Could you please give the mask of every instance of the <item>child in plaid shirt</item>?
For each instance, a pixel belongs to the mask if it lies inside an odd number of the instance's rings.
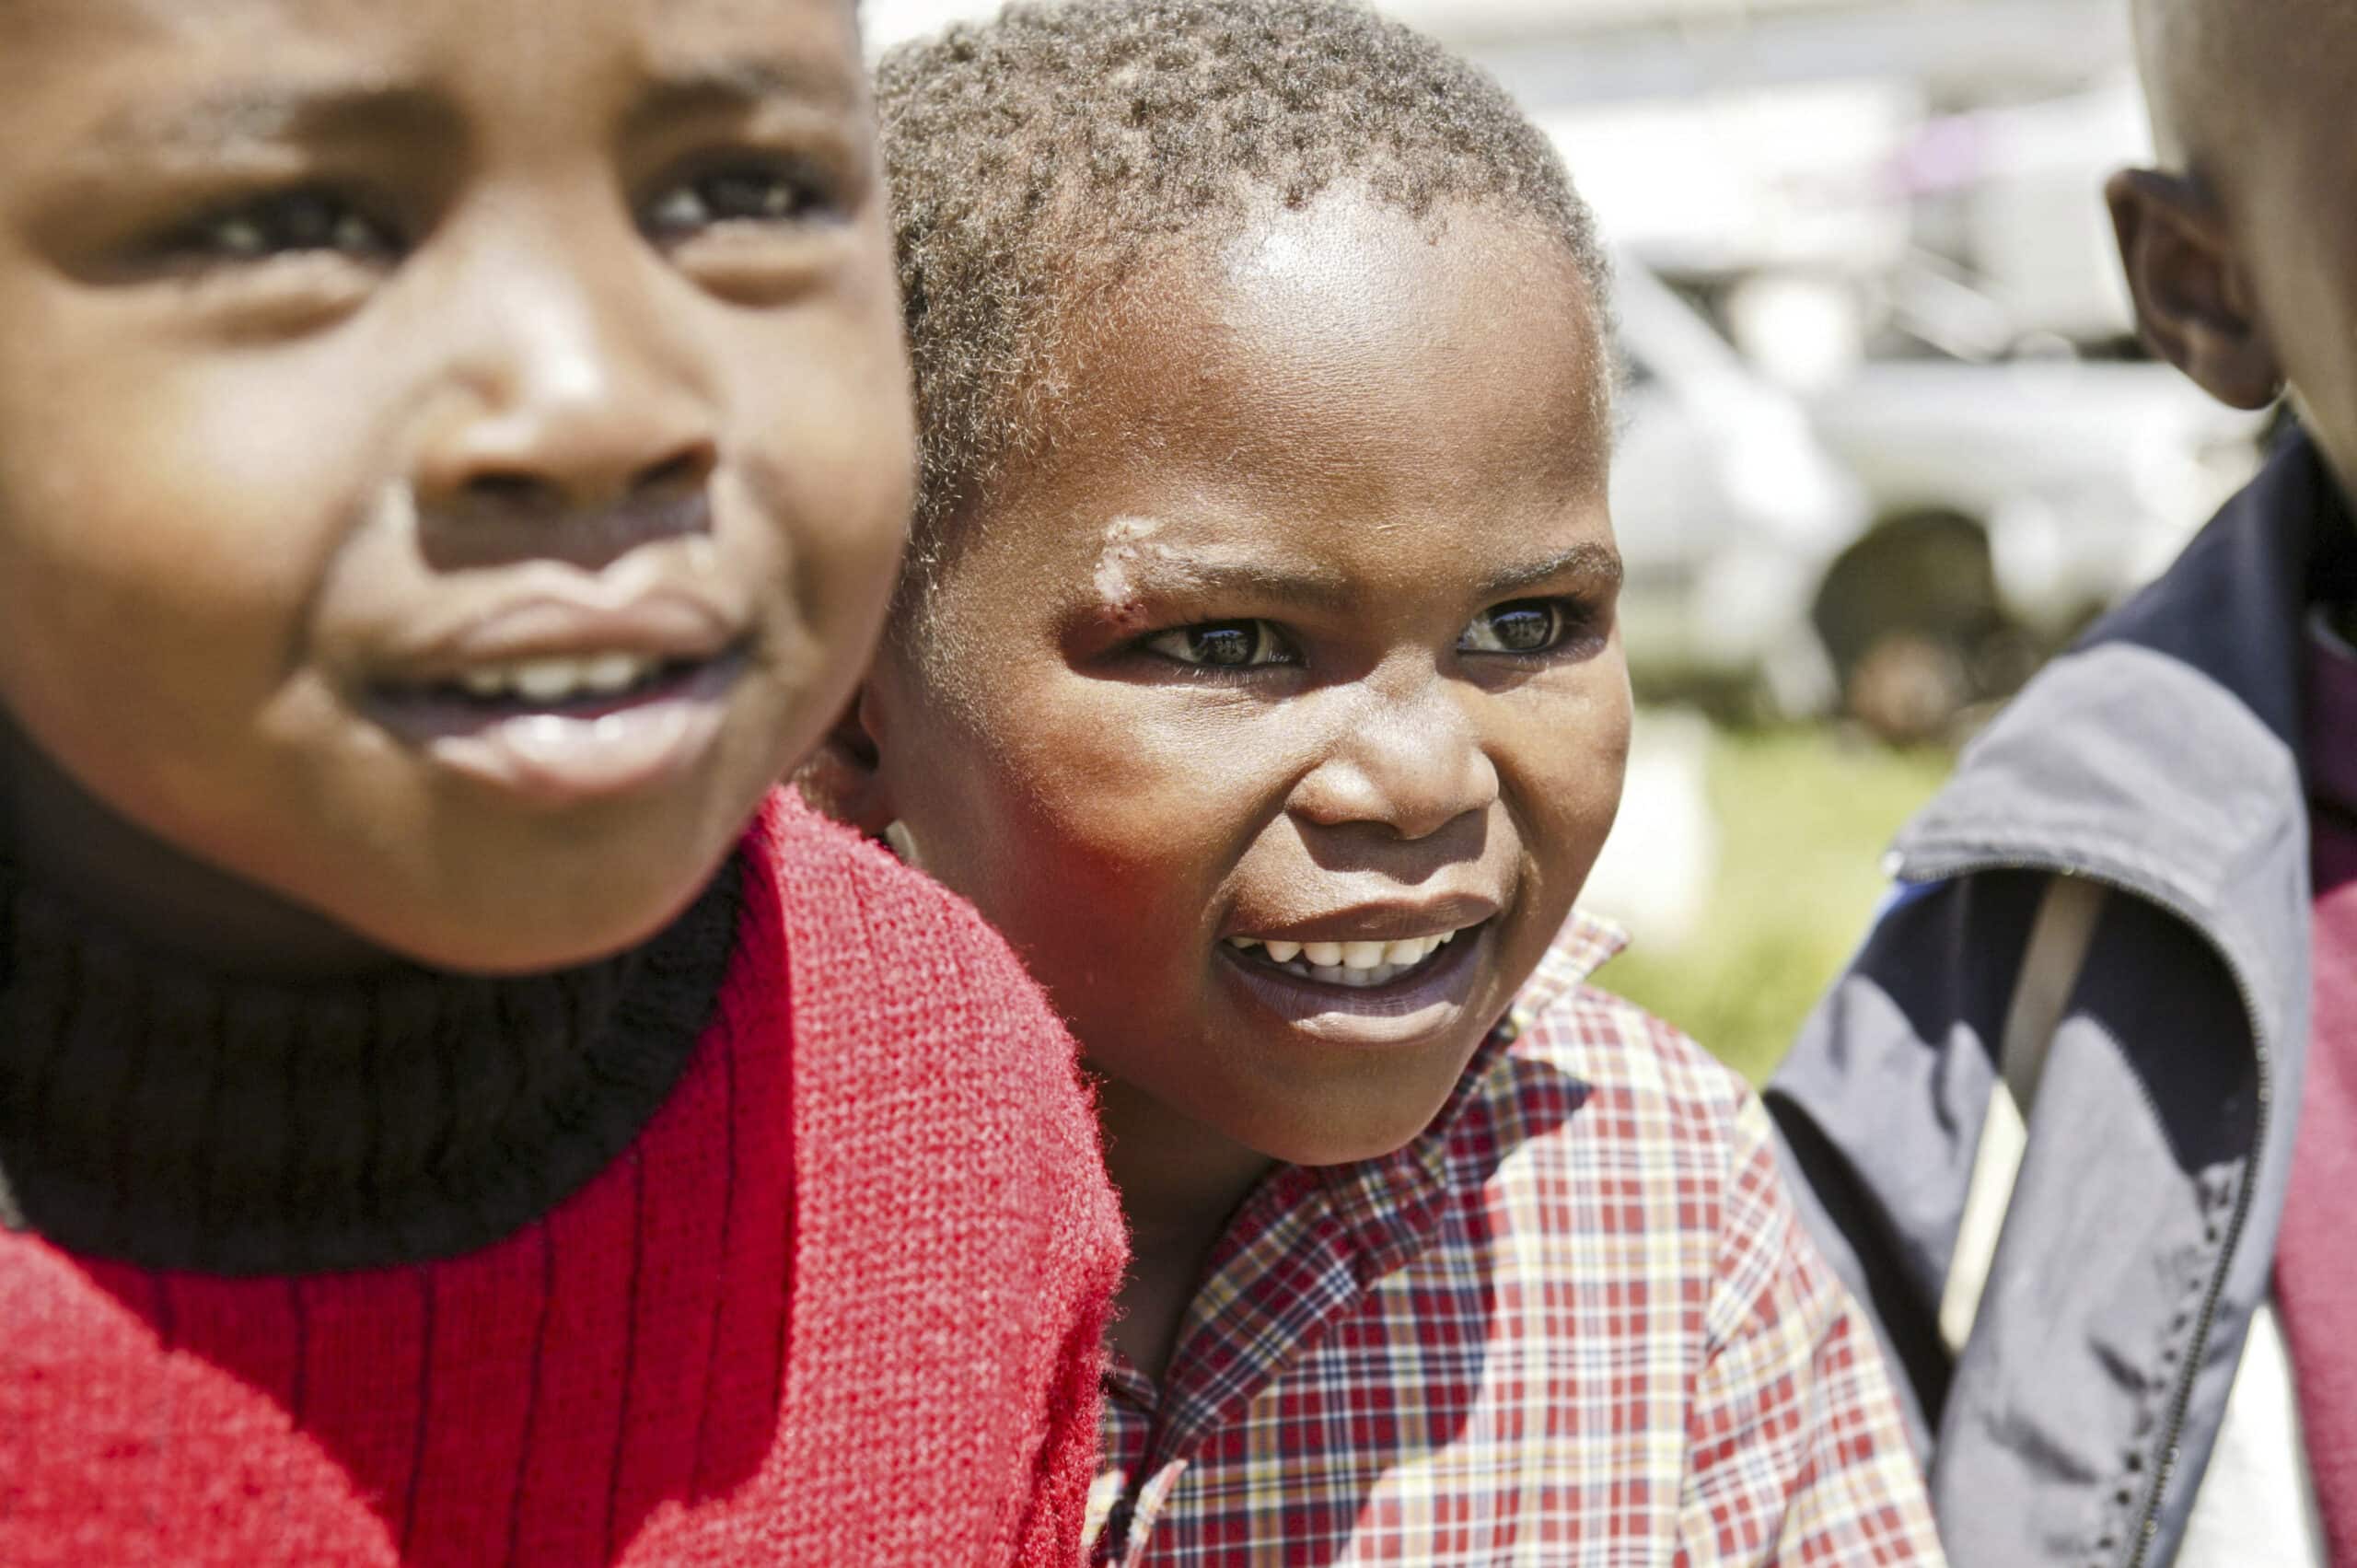
[[[1587,214],[1543,139],[1490,81],[1406,29],[1327,0],[1089,0],[1006,15],[888,58],[879,83],[923,435],[920,521],[888,649],[807,787],[971,898],[1028,956],[1103,1075],[1101,1119],[1134,1237],[1089,1536],[1100,1563],[1914,1563],[1940,1556],[1875,1344],[1794,1225],[1758,1101],[1689,1041],[1585,983],[1619,939],[1571,908],[1618,807],[1631,712],[1614,606],[1621,572],[1606,504],[1612,406],[1607,269]]]

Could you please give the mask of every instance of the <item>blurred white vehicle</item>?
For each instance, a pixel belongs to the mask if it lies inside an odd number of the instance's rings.
[[[2165,365],[2080,361],[2060,343],[1993,364],[1950,356],[1859,360],[1825,366],[1815,389],[1797,392],[1755,369],[1702,314],[1627,257],[1618,266],[1622,346],[1630,369],[1611,498],[1629,575],[1622,621],[1632,670],[1655,692],[1758,691],[1785,715],[1846,710],[1893,739],[1941,734],[1968,707],[2009,694],[2081,624],[2156,575],[2257,466],[2260,420],[2217,406]]]
[[[1759,688],[1781,712],[1810,713],[1829,706],[1839,688],[1810,615],[1825,573],[1865,528],[1869,515],[1862,487],[1814,433],[1802,402],[1750,368],[1710,323],[1650,272],[1624,256],[1618,261],[1617,299],[1626,374],[1610,494],[1619,543],[1627,567],[1620,620],[1631,665],[1641,686],[1655,691]]]
[[[1812,613],[1851,710],[1880,731],[1900,737],[1933,734],[1967,705],[2006,696],[2086,621],[2156,575],[2258,465],[2260,419],[2218,406],[2166,365],[2086,362],[2064,354],[1980,365],[1952,358],[1865,361],[1853,375],[1806,401],[1816,430],[1865,486],[1873,525],[1829,570]]]

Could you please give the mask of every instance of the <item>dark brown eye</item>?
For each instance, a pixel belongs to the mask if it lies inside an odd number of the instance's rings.
[[[1215,668],[1240,668],[1295,662],[1292,654],[1271,622],[1259,620],[1201,623],[1157,634],[1144,645],[1150,651],[1189,666]]]
[[[1463,652],[1529,654],[1547,652],[1558,645],[1566,633],[1568,619],[1561,603],[1553,600],[1530,600],[1507,603],[1481,613],[1459,638],[1458,648]]]
[[[838,203],[826,182],[810,171],[795,166],[749,163],[716,168],[668,189],[648,204],[642,221],[646,232],[659,239],[677,239],[716,226],[734,223],[790,224],[830,215],[838,210]]]
[[[400,244],[391,229],[333,192],[301,190],[267,196],[217,212],[186,230],[171,248],[176,251],[221,261],[257,261],[291,254],[327,252],[371,262],[389,260],[399,255]]]

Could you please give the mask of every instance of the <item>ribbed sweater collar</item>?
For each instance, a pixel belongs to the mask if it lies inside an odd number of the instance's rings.
[[[598,964],[549,975],[492,981],[410,969],[360,981],[300,986],[225,980],[145,947],[0,865],[0,1226],[34,1232],[68,1250],[156,1268],[247,1276],[360,1269],[452,1257],[493,1243],[550,1211],[621,1153],[668,1096],[707,1024],[735,936],[739,871],[733,862],[680,919],[644,947]]]

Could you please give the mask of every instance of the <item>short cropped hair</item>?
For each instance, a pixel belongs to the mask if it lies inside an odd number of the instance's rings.
[[[950,523],[986,503],[1010,460],[1051,436],[1079,308],[1171,247],[1205,250],[1241,231],[1258,202],[1299,206],[1344,180],[1419,219],[1454,203],[1482,203],[1530,222],[1562,244],[1585,284],[1601,330],[1609,310],[1609,267],[1591,216],[1550,144],[1492,78],[1418,33],[1344,0],[1078,0],[1063,5],[1011,5],[996,18],[892,50],[878,65],[877,96],[921,429],[920,485],[909,573],[920,584],[938,569]]]

